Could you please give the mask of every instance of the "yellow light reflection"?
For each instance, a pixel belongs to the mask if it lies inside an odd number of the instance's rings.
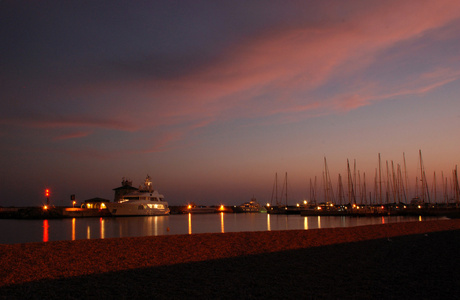
[[[385,224],[385,220],[383,216],[382,217],[382,224]]]
[[[158,236],[158,216],[154,216],[153,219],[154,217],[154,235],[157,236]]]
[[[147,217],[147,235],[149,236],[153,235],[152,228],[153,226],[154,228],[154,223],[152,226],[153,218],[151,217]]]
[[[321,229],[321,217],[320,216],[316,217],[318,218],[318,228]]]
[[[188,233],[191,234],[192,234],[192,224],[191,213],[189,213],[188,216]]]
[[[308,230],[308,217],[304,217],[304,229],[307,230]]]
[[[271,231],[270,218],[270,214],[267,213],[267,231]]]
[[[422,216],[420,214],[419,219],[419,221],[422,221]]]
[[[90,226],[87,226],[87,239],[90,239],[90,235],[91,237],[90,232]]]
[[[73,218],[72,221],[72,240],[74,241],[76,237],[75,230],[76,232],[76,218]]]
[[[224,213],[222,212],[220,213],[221,217],[221,232],[223,233],[225,232],[224,227]]]
[[[105,237],[105,221],[101,216],[100,221],[100,235],[101,239],[104,239]]]

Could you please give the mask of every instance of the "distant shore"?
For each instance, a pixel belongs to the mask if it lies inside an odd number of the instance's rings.
[[[397,298],[419,295],[424,298],[434,295],[441,296],[460,289],[460,278],[458,254],[460,250],[460,219],[399,223],[354,227],[305,230],[178,235],[134,238],[121,238],[0,245],[0,298],[57,298],[118,297],[195,298],[287,298],[293,296],[332,298],[364,298],[378,296]]]

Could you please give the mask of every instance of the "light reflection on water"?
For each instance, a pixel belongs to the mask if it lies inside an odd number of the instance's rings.
[[[47,242],[49,239],[49,227],[48,220],[43,220],[43,242]]]
[[[92,239],[99,239],[119,237],[150,236],[182,234],[186,234],[252,231],[290,230],[297,229],[309,230],[318,228],[347,227],[409,221],[422,221],[440,218],[428,217],[404,217],[400,216],[382,217],[353,217],[333,216],[329,217],[323,216],[277,215],[251,213],[233,214],[220,213],[216,214],[193,214],[162,216],[138,217],[96,218],[82,218],[39,220],[24,220],[0,219],[0,244],[8,244],[32,242],[43,242],[61,240]]]

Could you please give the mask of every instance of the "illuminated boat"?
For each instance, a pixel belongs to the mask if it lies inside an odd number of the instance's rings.
[[[185,214],[212,214],[217,212],[217,208],[216,207],[208,206],[203,206],[201,205],[199,206],[192,202],[184,208],[182,209],[182,213]]]
[[[215,213],[217,212],[217,208],[216,207],[204,206],[199,206],[195,205],[192,201],[182,212],[184,213],[199,214],[204,214]]]
[[[111,215],[116,216],[147,216],[168,215],[170,211],[168,204],[164,199],[164,196],[157,191],[153,189],[151,179],[148,175],[143,185],[137,190],[124,195],[116,202],[105,203],[106,206]]]
[[[252,212],[257,213],[262,211],[263,210],[263,206],[258,203],[255,197],[253,197],[249,202],[243,203],[240,207],[243,212]]]

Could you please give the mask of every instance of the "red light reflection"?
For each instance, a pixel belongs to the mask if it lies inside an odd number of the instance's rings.
[[[48,232],[49,226],[48,221],[46,218],[43,222],[43,242],[48,242],[49,240],[49,236]]]

